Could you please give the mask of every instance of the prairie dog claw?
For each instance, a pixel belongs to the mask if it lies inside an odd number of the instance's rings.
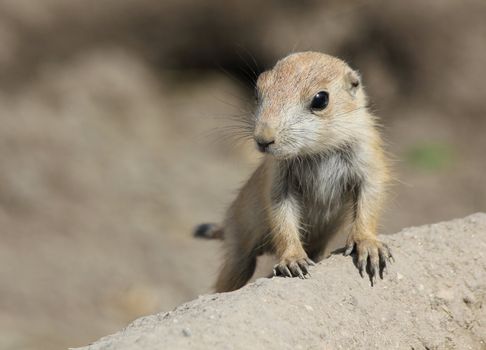
[[[392,263],[394,259],[390,249],[386,244],[374,238],[366,238],[368,239],[356,240],[351,240],[346,244],[344,255],[349,255],[354,251],[356,255],[356,265],[361,276],[364,277],[364,273],[367,272],[369,276],[372,285],[376,284],[377,276],[383,279],[383,274],[386,270],[387,264]]]
[[[273,272],[274,276],[294,277],[298,277],[302,279],[310,276],[309,270],[309,266],[313,266],[316,264],[310,259],[306,257],[305,258],[293,259],[284,259],[278,264],[274,265]]]

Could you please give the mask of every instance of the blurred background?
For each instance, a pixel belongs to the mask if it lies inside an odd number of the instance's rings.
[[[209,291],[219,266],[220,242],[196,241],[190,235],[195,223],[219,220],[238,189],[260,160],[252,145],[233,141],[224,125],[248,109],[255,75],[273,65],[277,59],[293,51],[317,50],[341,57],[361,72],[375,112],[380,115],[396,178],[381,230],[386,235],[407,226],[436,222],[486,210],[486,20],[485,0],[390,1],[248,0],[244,1],[148,0],[2,0],[0,10],[0,349],[57,349],[83,345],[120,328],[138,316],[167,310]]]

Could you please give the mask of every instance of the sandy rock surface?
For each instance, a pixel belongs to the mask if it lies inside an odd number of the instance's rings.
[[[399,233],[382,237],[393,249],[396,262],[392,265],[384,279],[372,287],[368,278],[360,278],[351,258],[336,255],[318,264],[312,271],[312,278],[304,280],[280,278],[260,279],[236,292],[220,294],[204,295],[169,312],[140,318],[118,333],[103,338],[82,350],[132,349],[435,349],[485,349],[486,342],[486,214],[478,213],[465,218],[437,224],[405,229]]]

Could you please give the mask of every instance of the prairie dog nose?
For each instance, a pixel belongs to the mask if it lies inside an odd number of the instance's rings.
[[[273,139],[270,140],[261,138],[256,138],[255,136],[255,140],[257,144],[258,148],[260,152],[264,153],[268,150],[269,146],[275,143],[275,140]]]
[[[261,152],[267,152],[270,145],[275,143],[275,129],[266,121],[262,121],[257,123],[254,134],[254,138],[257,144],[258,148]]]

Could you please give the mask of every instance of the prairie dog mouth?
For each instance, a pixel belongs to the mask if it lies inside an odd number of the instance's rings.
[[[274,139],[270,140],[255,138],[255,140],[258,150],[263,153],[271,153],[272,145],[276,144]]]

